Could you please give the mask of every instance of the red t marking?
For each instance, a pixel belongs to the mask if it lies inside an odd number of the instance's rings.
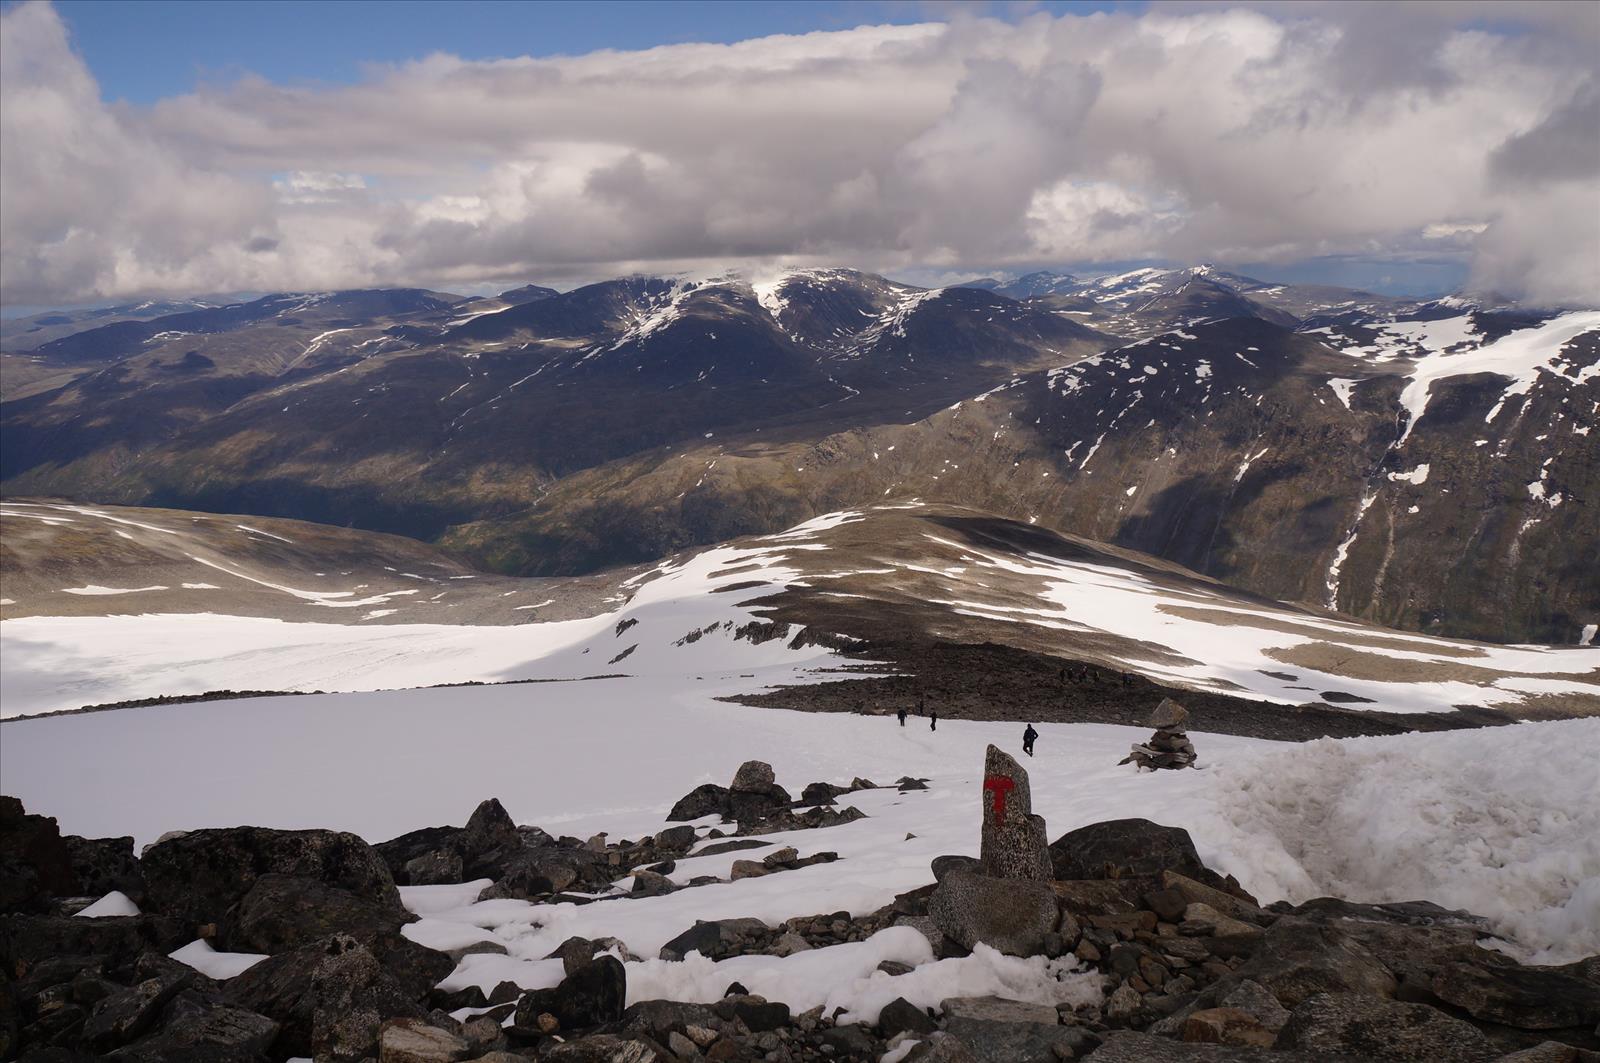
[[[984,791],[992,791],[994,795],[993,808],[996,821],[1004,820],[1007,793],[1015,788],[1016,784],[1012,779],[1001,776],[990,776],[985,778],[983,785]]]

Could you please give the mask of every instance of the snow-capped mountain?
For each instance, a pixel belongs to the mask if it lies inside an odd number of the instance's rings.
[[[553,576],[654,560],[688,546],[774,530],[841,505],[914,497],[958,502],[1155,553],[1272,597],[1329,604],[1394,624],[1483,637],[1572,641],[1600,606],[1575,544],[1600,544],[1586,499],[1599,475],[1585,442],[1592,423],[1596,330],[1590,316],[1501,307],[1491,298],[1402,302],[1347,290],[1277,285],[1203,267],[1137,270],[1088,280],[1030,274],[1019,299],[980,286],[922,289],[847,269],[796,269],[761,277],[625,278],[558,293],[532,287],[481,300],[410,290],[286,295],[83,331],[7,359],[0,467],[6,491],[296,517],[437,539],[500,571]]]

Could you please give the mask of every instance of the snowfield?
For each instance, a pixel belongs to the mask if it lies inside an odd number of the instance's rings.
[[[559,980],[559,967],[541,959],[569,935],[616,936],[645,958],[698,919],[754,916],[769,921],[841,910],[866,913],[931,880],[930,861],[941,853],[977,853],[982,752],[990,741],[1016,751],[1023,725],[945,719],[933,733],[915,716],[903,730],[893,718],[756,709],[716,700],[738,688],[738,679],[678,685],[642,678],[195,703],[7,722],[0,748],[5,789],[70,832],[92,836],[132,834],[141,846],[168,830],[241,824],[348,829],[377,842],[418,827],[463,822],[481,799],[498,796],[516,821],[575,836],[639,837],[662,830],[670,804],[701,782],[727,782],[743,759],[767,759],[792,793],[813,781],[928,777],[927,791],[872,790],[841,797],[868,817],[837,827],[762,836],[774,846],[839,853],[837,862],[654,897],[578,906],[472,901],[481,886],[407,888],[407,904],[427,917],[410,932],[426,935],[490,933],[511,955],[469,957],[452,977],[459,984],[515,978],[530,988]],[[1590,754],[1600,739],[1600,720],[1576,720],[1437,734],[1292,744],[1194,732],[1200,770],[1143,774],[1116,762],[1148,731],[1108,725],[1039,725],[1038,755],[1029,761],[1036,808],[1052,836],[1107,818],[1141,817],[1187,828],[1208,865],[1235,875],[1264,901],[1337,894],[1361,901],[1428,899],[1483,914],[1519,957],[1555,962],[1600,952],[1600,782]],[[774,958],[746,958],[725,971],[647,963],[629,982],[649,991],[719,995],[731,977],[781,996],[815,977]],[[894,937],[837,956],[843,985],[884,958],[917,950],[918,942]],[[962,979],[1035,978],[1054,993],[1062,984],[1044,971],[1004,973],[981,955],[948,975]],[[731,861],[754,852],[681,859],[672,878],[728,873]],[[835,1002],[870,1013],[875,991],[863,984]]]

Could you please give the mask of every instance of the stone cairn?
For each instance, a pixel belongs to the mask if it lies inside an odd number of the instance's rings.
[[[1136,763],[1141,770],[1178,769],[1192,766],[1195,760],[1195,750],[1185,731],[1189,713],[1181,704],[1170,698],[1163,698],[1147,722],[1148,726],[1155,728],[1155,733],[1147,742],[1133,746],[1129,755],[1119,763]]]
[[[1049,881],[1052,877],[1045,820],[1032,813],[1029,775],[1014,758],[990,744],[986,752],[982,797],[983,809],[980,859],[983,874],[997,878]]]

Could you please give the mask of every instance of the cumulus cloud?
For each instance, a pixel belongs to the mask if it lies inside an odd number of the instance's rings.
[[[1546,301],[1600,303],[1600,96],[1591,47],[1600,40],[1600,8],[1584,4],[1158,6],[1145,14],[1033,15],[1014,23],[982,18],[570,57],[469,62],[443,55],[374,70],[360,85],[286,88],[253,76],[140,108],[107,106],[50,6],[34,2],[5,10],[0,299],[31,303],[202,290],[583,280],[629,271],[827,262],[878,269],[950,269],[1140,258],[1268,262],[1320,256],[1452,253],[1471,258],[1475,282]]]

